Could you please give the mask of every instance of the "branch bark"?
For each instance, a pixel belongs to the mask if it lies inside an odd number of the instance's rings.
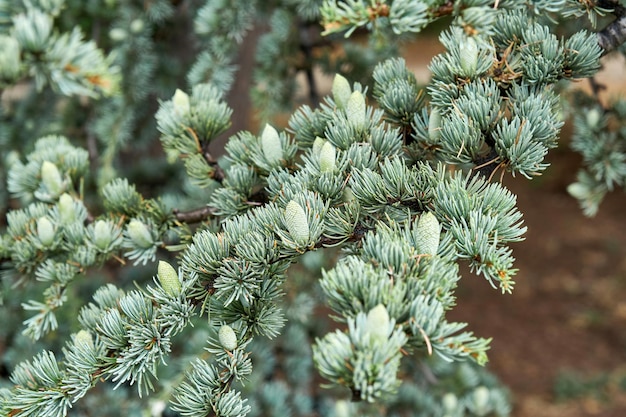
[[[616,19],[601,31],[597,33],[598,43],[601,48],[605,51],[605,54],[615,49],[626,42],[626,8],[620,5],[617,0],[602,0],[598,2],[598,6],[612,8]]]
[[[172,210],[174,215],[178,221],[186,223],[198,223],[209,218],[209,217],[214,216],[217,210],[213,207],[207,206],[185,212],[181,212],[177,209]]]
[[[224,171],[219,165],[217,161],[211,154],[208,150],[208,146],[203,151],[203,156],[206,161],[213,169],[213,179],[218,182],[222,183],[225,177]]]

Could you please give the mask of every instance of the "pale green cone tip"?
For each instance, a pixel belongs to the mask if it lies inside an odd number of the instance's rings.
[[[592,128],[596,128],[601,118],[601,114],[598,108],[593,108],[587,112],[586,117],[586,121],[588,126]]]
[[[328,141],[324,143],[320,151],[319,157],[320,171],[323,172],[332,172],[335,168],[336,150],[334,146]]]
[[[448,414],[455,412],[458,406],[458,400],[457,396],[453,393],[447,393],[443,396],[442,400],[443,408]]]
[[[190,100],[188,94],[179,89],[176,89],[175,93],[172,99],[174,107],[174,111],[180,116],[187,114],[190,110]]]
[[[261,145],[263,153],[267,161],[271,164],[275,164],[279,162],[283,159],[283,151],[282,146],[279,135],[276,129],[270,125],[266,124],[261,136]]]
[[[489,402],[490,392],[488,388],[484,386],[479,386],[473,391],[472,398],[477,411],[484,411],[487,407]]]
[[[478,52],[479,54],[478,46],[476,42],[473,37],[469,37],[461,43],[460,46],[460,64],[465,76],[470,77],[474,76],[476,74],[478,61]]]
[[[12,37],[3,35],[0,35],[0,77],[8,80],[12,80],[19,76],[20,72],[20,65],[21,61],[20,54],[20,47],[18,41]]]
[[[319,156],[321,150],[323,146],[327,141],[319,136],[315,138],[315,139],[312,146],[312,151],[313,155]]]
[[[114,28],[109,31],[109,37],[112,41],[119,42],[124,41],[127,37],[127,31],[121,28]]]
[[[58,208],[60,217],[62,223],[66,224],[70,224],[76,220],[76,213],[74,205],[74,200],[69,194],[65,193],[60,196],[58,204]]]
[[[103,220],[97,220],[94,225],[94,243],[96,247],[102,250],[106,249],[110,243],[113,237],[111,228],[107,221]]]
[[[417,228],[417,241],[420,254],[435,255],[437,252],[439,245],[441,229],[438,220],[432,212],[428,212],[421,215],[418,221]]]
[[[310,236],[310,232],[306,212],[295,200],[291,200],[287,205],[284,212],[285,224],[289,232],[294,239],[296,243],[300,243],[303,244],[308,242]]]
[[[135,33],[139,33],[143,30],[145,25],[143,20],[141,19],[135,19],[131,22],[130,26],[131,32]]]
[[[362,93],[358,91],[354,91],[350,96],[346,108],[346,112],[349,120],[355,124],[360,127],[364,125],[366,121],[366,108],[365,99]]]
[[[144,223],[136,219],[132,219],[129,223],[127,227],[128,234],[134,244],[141,248],[146,249],[152,246],[154,243],[152,236],[148,228]]]
[[[55,230],[54,226],[48,218],[44,216],[45,217],[40,217],[37,221],[37,234],[39,239],[44,246],[50,246],[54,242]]]
[[[338,108],[342,109],[345,108],[352,93],[350,85],[347,79],[340,74],[336,74],[332,86],[332,92],[333,98]]]
[[[231,351],[237,348],[237,339],[236,335],[234,331],[230,326],[226,325],[222,325],[219,330],[218,335],[220,343],[225,350]]]
[[[169,263],[161,260],[158,264],[157,271],[157,276],[162,287],[166,293],[174,297],[179,295],[181,291],[181,284],[176,271]]]
[[[56,165],[51,162],[47,161],[43,161],[41,168],[41,175],[42,181],[45,186],[49,192],[55,196],[59,195],[64,191],[64,187],[63,180],[61,174]]]
[[[351,408],[349,403],[345,400],[338,400],[335,404],[334,410],[335,414],[334,413],[335,417],[350,417],[353,415],[350,408]]]
[[[387,339],[389,335],[388,330],[390,319],[388,312],[386,308],[383,304],[379,304],[368,312],[367,316],[366,325],[366,330],[371,336],[375,340],[383,340]]]
[[[345,186],[345,187],[342,193],[342,201],[346,203],[348,203],[356,200],[356,196],[354,194],[352,190],[349,186]]]
[[[87,346],[91,348],[93,348],[94,347],[93,340],[92,336],[90,332],[86,330],[81,330],[75,335],[74,340],[76,345],[80,345],[79,344]]]
[[[441,136],[441,114],[437,108],[432,108],[429,118],[428,132],[429,138],[433,141],[437,141]]]
[[[583,200],[591,197],[592,193],[589,187],[581,183],[577,182],[571,184],[566,187],[567,191],[571,196],[580,200]]]

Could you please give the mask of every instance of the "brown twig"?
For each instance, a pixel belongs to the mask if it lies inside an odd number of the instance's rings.
[[[223,170],[219,165],[217,161],[213,158],[208,149],[204,149],[202,154],[207,163],[214,169],[212,178],[216,181],[222,183],[225,177],[225,174]]]
[[[432,13],[434,17],[441,17],[449,15],[453,13],[454,9],[454,3],[453,1],[449,1],[444,4],[440,6],[435,10]]]
[[[207,219],[210,217],[214,216],[217,210],[215,207],[205,206],[200,208],[184,212],[179,211],[178,209],[174,209],[173,213],[177,220],[184,223],[198,223]]]
[[[198,152],[202,154],[203,157],[208,164],[213,170],[211,177],[217,182],[222,183],[225,177],[224,172],[217,162],[212,156],[208,148],[209,144],[208,142],[202,143],[196,132],[190,127],[184,128],[187,130],[193,139],[196,145]]]
[[[494,147],[492,147],[488,154],[473,161],[476,164],[473,168],[474,172],[481,174],[486,178],[491,178],[493,174],[500,166],[500,157]]]
[[[357,224],[352,234],[349,238],[345,239],[334,239],[323,236],[318,241],[314,247],[319,248],[326,246],[332,246],[337,244],[343,241],[352,242],[357,242],[361,240],[365,236],[369,229],[365,227],[360,224]]]

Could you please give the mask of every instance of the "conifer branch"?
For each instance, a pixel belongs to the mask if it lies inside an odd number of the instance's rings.
[[[175,232],[192,239],[167,249],[181,249],[177,267],[159,260],[154,284],[126,292],[110,284],[99,289],[77,317],[82,330],[64,345],[62,363],[51,353],[43,353],[14,367],[11,389],[0,389],[0,414],[62,416],[100,380],[137,386],[140,394],[153,389],[159,362],[176,361],[173,339],[198,311],[204,318],[184,341],[190,352],[208,350],[207,361],[197,358],[177,380],[172,408],[185,416],[244,416],[261,403],[276,415],[314,414],[308,394],[317,395],[313,366],[329,383],[345,387],[359,403],[384,402],[400,414],[407,412],[398,393],[419,401],[424,415],[506,415],[509,411],[505,394],[478,366],[485,364],[490,341],[464,330],[465,323],[450,322],[445,315],[454,305],[461,262],[501,292],[512,292],[516,271],[511,243],[523,240],[526,229],[514,194],[492,178],[499,171],[531,178],[546,170],[545,154],[556,145],[562,124],[560,102],[553,85],[562,80],[593,77],[599,67],[599,35],[581,31],[559,40],[549,22],[535,18],[543,12],[594,19],[611,9],[624,16],[616,1],[601,1],[605,10],[575,2],[521,1],[473,2],[470,8],[457,1],[428,1],[311,0],[276,2],[206,0],[185,38],[197,37],[205,51],[186,75],[190,91],[175,90],[170,99],[161,101],[155,120],[168,161],[181,160],[192,185],[207,190],[187,197],[192,187],[177,187],[164,198],[146,199],[125,179],[117,178],[98,189],[100,199],[83,196],[81,184],[98,155],[74,146],[63,136],[47,136],[32,144],[33,151],[9,165],[7,193],[22,205],[7,214],[7,230],[0,235],[0,268],[10,267],[45,286],[43,299],[22,304],[36,315],[26,321],[26,333],[40,337],[55,326],[54,310],[63,305],[71,281],[111,259],[138,264],[154,263],[163,238]],[[123,78],[124,96],[103,103],[92,112],[104,121],[78,130],[109,141],[104,157],[113,165],[120,142],[135,132],[152,140],[154,133],[140,125],[151,118],[141,104],[174,89],[172,82],[162,85],[154,64],[166,58],[161,44],[178,13],[192,11],[177,0],[151,0],[144,9],[128,2],[112,2],[91,27],[108,35]],[[0,81],[9,83],[29,74],[65,94],[99,95],[114,69],[98,50],[75,33],[59,35],[52,30],[52,19],[62,13],[62,0],[48,1],[12,20],[17,27],[0,36]],[[267,115],[289,103],[295,84],[289,75],[306,71],[311,103],[293,112],[287,130],[267,124],[257,132],[239,131],[225,145],[226,168],[221,168],[209,147],[230,127],[232,112],[222,97],[234,82],[233,58],[247,31],[269,16],[271,31],[258,39],[255,100]],[[570,191],[593,209],[605,191],[626,181],[619,135],[602,133],[619,123],[625,105],[602,109],[591,103],[583,116],[577,116],[574,144],[592,164]],[[355,54],[351,46],[331,49],[338,38],[317,39],[317,29],[304,23],[323,18],[326,33],[374,30],[379,43],[420,31],[441,16],[451,15],[450,25],[440,36],[445,51],[431,61],[432,82],[425,89],[400,57],[373,64],[379,53]],[[310,282],[287,272],[305,253],[343,245],[342,257],[312,280],[320,285],[326,304],[322,310],[309,292]],[[345,69],[337,51],[344,51],[353,71],[334,77],[331,96],[320,98],[313,72],[314,64],[335,72]],[[341,326],[324,335],[316,332],[317,311],[330,309]],[[81,74],[84,62],[96,62],[97,74]],[[171,200],[198,209],[169,211]],[[373,70],[371,86],[353,81]],[[343,412],[338,400],[333,415],[361,414]],[[611,151],[599,156],[594,141]],[[187,227],[211,219],[210,227]],[[18,110],[14,126],[25,126]],[[442,385],[437,390],[423,389],[436,381]],[[253,376],[250,357],[258,353]],[[419,370],[426,359],[431,372]],[[90,215],[83,198],[95,207]]]
[[[212,169],[212,178],[219,183],[222,183],[225,177],[225,174],[223,170],[219,165],[219,164],[208,150],[208,144],[203,147],[202,156],[206,161]]]

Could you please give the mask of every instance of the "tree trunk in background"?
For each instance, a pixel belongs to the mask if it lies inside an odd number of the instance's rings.
[[[239,51],[239,55],[234,63],[238,68],[233,86],[227,97],[227,103],[234,110],[231,118],[232,124],[229,129],[212,143],[210,148],[211,154],[218,158],[224,154],[224,146],[232,135],[242,130],[250,130],[253,114],[250,93],[253,83],[252,79],[255,62],[256,46],[259,36],[265,32],[267,28],[255,26],[252,30],[249,31],[244,39]]]

